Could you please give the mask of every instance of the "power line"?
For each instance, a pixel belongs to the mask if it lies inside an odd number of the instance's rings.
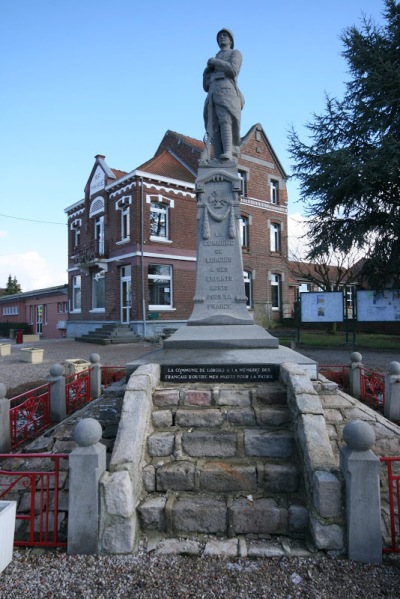
[[[51,221],[38,220],[26,218],[3,214],[0,213],[0,216],[13,219],[39,223],[46,224],[64,225],[65,227],[68,223],[63,223]]]

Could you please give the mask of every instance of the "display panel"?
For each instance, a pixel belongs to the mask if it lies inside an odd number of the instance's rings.
[[[343,307],[343,292],[308,292],[306,293],[301,293],[301,322],[341,322],[344,320]]]
[[[370,290],[366,291],[357,291],[357,321],[400,321],[400,290],[393,290],[375,291]]]

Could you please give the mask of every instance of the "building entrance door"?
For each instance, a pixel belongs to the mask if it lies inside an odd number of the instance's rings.
[[[126,324],[130,323],[131,311],[131,270],[130,266],[121,267],[120,274],[120,298],[121,304],[121,323]]]
[[[41,305],[37,305],[36,308],[36,334],[42,335],[43,315],[43,306]]]

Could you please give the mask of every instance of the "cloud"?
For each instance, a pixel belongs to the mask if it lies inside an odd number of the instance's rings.
[[[300,213],[288,214],[288,235],[289,255],[289,259],[304,260],[307,250],[307,242],[303,238],[307,230],[307,224],[309,219]]]
[[[66,270],[61,269],[35,251],[29,251],[21,253],[17,253],[0,256],[0,287],[5,287],[9,276],[15,277],[20,284],[23,291],[27,291],[60,285],[67,283],[67,277]]]

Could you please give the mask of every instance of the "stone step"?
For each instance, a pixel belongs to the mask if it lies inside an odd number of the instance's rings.
[[[175,492],[190,491],[228,494],[245,492],[250,494],[265,495],[286,495],[302,492],[302,477],[301,472],[295,463],[287,461],[282,462],[253,459],[241,460],[205,460],[191,461],[183,459],[154,465],[149,465],[144,469],[143,476],[144,487],[147,492]]]
[[[258,498],[242,497],[225,499],[202,494],[193,494],[187,493],[176,496],[155,495],[148,498],[139,505],[138,512],[142,531],[147,534],[157,532],[169,537],[192,534],[212,534],[230,537],[238,535],[262,536],[269,535],[292,535],[300,538],[304,537],[308,526],[308,512],[305,506],[299,501],[281,505],[279,501],[273,498]]]
[[[242,431],[232,430],[221,431],[206,429],[198,430],[159,432],[152,433],[148,438],[148,453],[151,458],[168,457],[172,458],[177,454],[191,458],[228,458],[253,457],[283,459],[288,459],[292,457],[295,451],[295,443],[293,434],[289,431],[276,431],[272,432],[261,428],[249,428]]]
[[[154,406],[159,408],[164,407],[173,408],[171,407],[185,406],[200,407],[215,406],[248,407],[256,405],[261,407],[271,405],[287,406],[287,393],[284,387],[277,383],[269,383],[271,384],[252,388],[233,388],[222,385],[214,387],[205,388],[159,388],[154,391],[153,396],[153,400]]]

